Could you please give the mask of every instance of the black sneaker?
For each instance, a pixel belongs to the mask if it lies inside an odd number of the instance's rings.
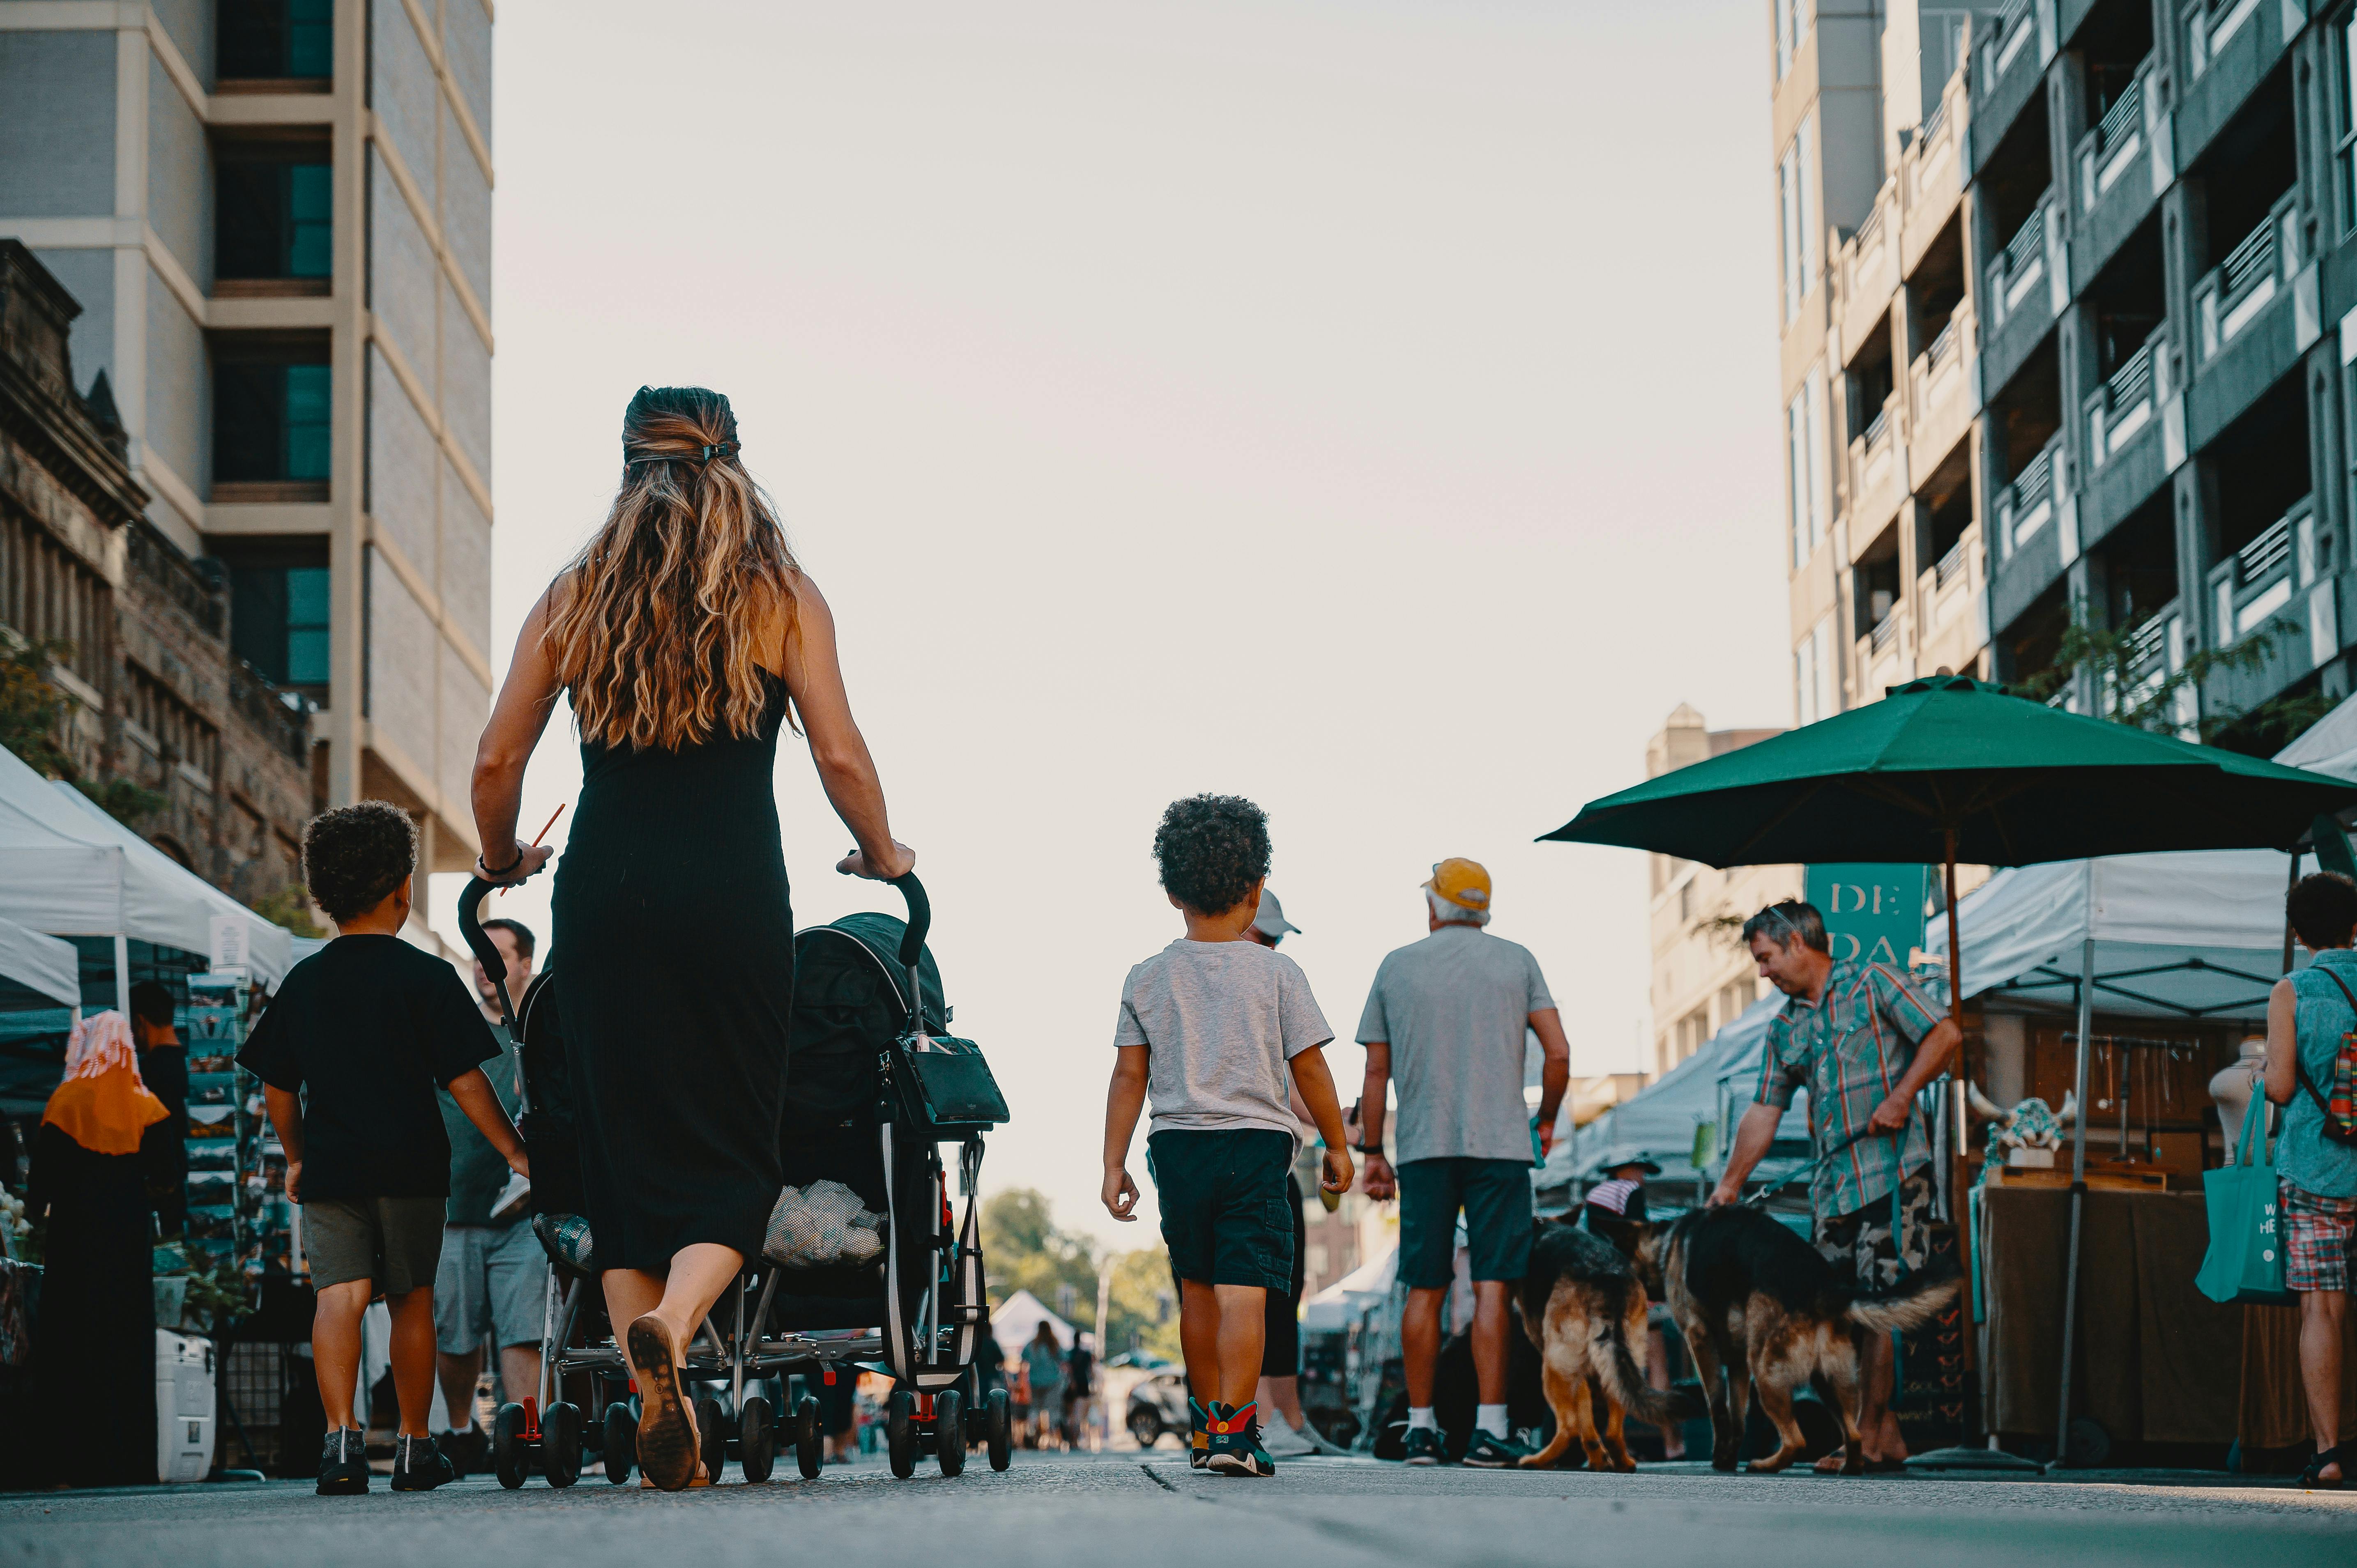
[[[1409,1466],[1438,1466],[1448,1463],[1442,1434],[1436,1429],[1410,1427],[1405,1434],[1404,1460]]]
[[[1499,1468],[1517,1466],[1532,1451],[1511,1439],[1499,1437],[1478,1427],[1461,1462],[1470,1467]]]
[[[436,1445],[449,1463],[453,1472],[452,1479],[462,1479],[470,1473],[481,1473],[488,1470],[488,1435],[471,1423],[466,1431],[447,1431],[435,1437]]]
[[[396,1452],[391,1488],[397,1492],[429,1490],[456,1478],[450,1461],[443,1455],[431,1437],[403,1434],[396,1438]]]
[[[365,1452],[365,1434],[357,1430],[331,1430],[326,1434],[316,1490],[319,1496],[361,1495],[370,1491],[370,1471]]]

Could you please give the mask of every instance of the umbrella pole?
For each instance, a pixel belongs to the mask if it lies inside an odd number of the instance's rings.
[[[1949,963],[1950,1018],[1956,1023],[1961,1036],[1962,964],[1956,886],[1956,832],[1952,825],[1946,830],[1943,872]],[[1961,1077],[1963,1067],[1960,1040],[1957,1076]]]
[[[2075,1310],[2080,1271],[2083,1209],[2086,1189],[2084,1176],[2093,989],[2095,942],[2091,933],[2083,940],[2083,961],[2078,995],[2074,1097],[2079,1110],[2073,1120],[2072,1168],[2059,1403],[2054,1466],[2061,1468],[2066,1464],[2075,1331]]]

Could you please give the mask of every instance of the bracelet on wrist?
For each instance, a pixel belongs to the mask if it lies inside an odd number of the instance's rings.
[[[497,877],[510,875],[522,865],[525,857],[525,854],[520,847],[514,858],[506,867],[494,869],[489,866],[483,855],[479,854],[476,868],[489,877]]]

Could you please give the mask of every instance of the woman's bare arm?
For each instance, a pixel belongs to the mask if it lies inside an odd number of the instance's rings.
[[[2267,1047],[2264,1069],[2264,1098],[2281,1107],[2289,1105],[2297,1090],[2297,996],[2288,978],[2277,981],[2271,989],[2267,1016]]]
[[[802,721],[814,765],[828,799],[855,838],[858,848],[838,864],[837,870],[851,875],[888,880],[912,869],[916,856],[891,838],[883,790],[872,757],[852,714],[839,663],[833,615],[815,584],[804,574],[794,580],[794,618],[791,630],[780,628],[780,671]]]
[[[542,736],[559,694],[544,639],[554,588],[553,584],[530,612],[519,635],[511,665],[480,741],[469,791],[482,853],[476,869],[498,868],[504,874],[485,878],[500,884],[520,883],[538,871],[554,852],[552,846],[525,847],[515,836],[523,780],[528,762]]]

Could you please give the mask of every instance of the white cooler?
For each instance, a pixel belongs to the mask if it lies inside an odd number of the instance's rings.
[[[208,1338],[158,1328],[156,1336],[157,1477],[163,1483],[202,1481],[210,1472],[213,1459],[216,1400],[212,1342]]]

